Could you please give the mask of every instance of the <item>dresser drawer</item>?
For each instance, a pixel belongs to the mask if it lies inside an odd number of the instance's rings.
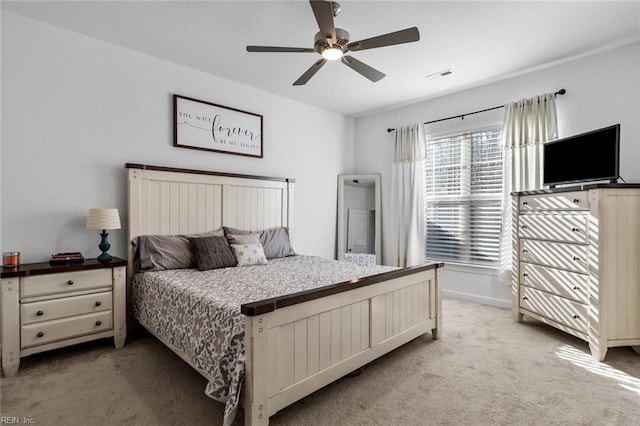
[[[575,191],[573,192],[565,192],[545,194],[521,196],[519,200],[519,207],[521,211],[546,210],[589,210],[589,206],[588,191]]]
[[[525,262],[550,266],[582,273],[588,273],[587,262],[587,254],[588,246],[576,244],[520,239],[520,260]]]
[[[587,316],[588,310],[587,305],[577,302],[555,295],[541,291],[526,287],[522,287],[521,292],[520,307],[530,311],[583,333],[588,333],[588,327]]]
[[[62,293],[97,288],[108,287],[112,286],[112,269],[97,269],[93,270],[30,276],[26,277],[20,281],[20,293],[21,299],[37,296]]]
[[[520,284],[535,288],[583,303],[588,303],[587,291],[588,289],[588,275],[542,266],[525,263],[520,263]]]
[[[85,295],[68,297],[37,302],[25,303],[21,304],[21,321],[23,325],[83,314],[108,310],[112,310],[112,292],[101,292]]]
[[[585,214],[523,214],[518,217],[519,236],[523,238],[550,240],[569,242],[584,243],[588,243],[588,216]]]
[[[26,325],[21,326],[21,348],[26,348],[74,337],[91,334],[112,329],[112,310],[59,319]]]

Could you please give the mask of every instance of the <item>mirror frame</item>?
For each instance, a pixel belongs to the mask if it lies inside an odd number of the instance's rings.
[[[337,249],[336,258],[339,260],[344,260],[346,228],[346,218],[344,212],[344,187],[346,181],[351,181],[355,179],[365,179],[369,180],[373,179],[374,183],[374,194],[375,198],[374,203],[375,212],[374,241],[374,247],[376,258],[376,264],[382,264],[381,225],[381,185],[380,187],[381,178],[381,174],[342,174],[338,176],[338,187],[337,238]]]

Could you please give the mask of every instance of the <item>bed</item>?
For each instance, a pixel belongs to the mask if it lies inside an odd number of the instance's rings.
[[[272,258],[264,265],[207,270],[183,269],[138,273],[136,246],[131,244],[129,256],[128,281],[131,309],[141,324],[210,381],[205,393],[226,404],[223,424],[232,423],[237,405],[244,406],[245,425],[266,425],[277,411],[415,338],[430,331],[434,339],[440,339],[442,323],[440,270],[442,263],[431,263],[408,268],[392,268],[379,265],[358,265],[343,261],[330,261],[313,256],[294,255]],[[127,163],[129,242],[145,236],[204,235],[221,230],[288,230],[292,228],[293,180],[182,169]],[[215,321],[226,324],[225,330],[207,328]],[[182,326],[191,331],[189,338],[180,335],[177,330]],[[213,297],[206,289],[213,281],[217,287]],[[235,294],[240,287],[245,291],[238,300]],[[292,230],[290,241],[295,248],[295,234]],[[226,309],[224,314],[216,308],[216,304]],[[177,309],[176,300],[183,300]]]

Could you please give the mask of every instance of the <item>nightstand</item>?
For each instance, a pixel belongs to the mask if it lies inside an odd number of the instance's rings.
[[[47,262],[26,264],[11,268],[3,267],[0,278],[2,311],[2,369],[6,377],[16,376],[21,358],[33,354],[101,338],[113,337],[115,348],[123,348],[126,336],[126,260],[114,258],[108,262],[100,262],[94,259],[88,259],[83,262],[61,265],[51,265]]]

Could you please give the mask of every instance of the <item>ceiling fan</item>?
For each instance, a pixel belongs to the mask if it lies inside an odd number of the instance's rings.
[[[319,53],[323,57],[317,61],[292,84],[296,86],[306,84],[317,71],[329,60],[341,59],[341,62],[370,80],[376,82],[383,78],[385,74],[358,60],[346,54],[351,51],[357,51],[418,41],[420,36],[417,27],[413,27],[390,33],[358,41],[350,42],[348,32],[340,28],[335,28],[333,18],[340,13],[340,3],[321,0],[309,0],[320,31],[314,36],[314,48],[283,47],[265,46],[247,46],[246,51],[251,52],[270,52]]]

